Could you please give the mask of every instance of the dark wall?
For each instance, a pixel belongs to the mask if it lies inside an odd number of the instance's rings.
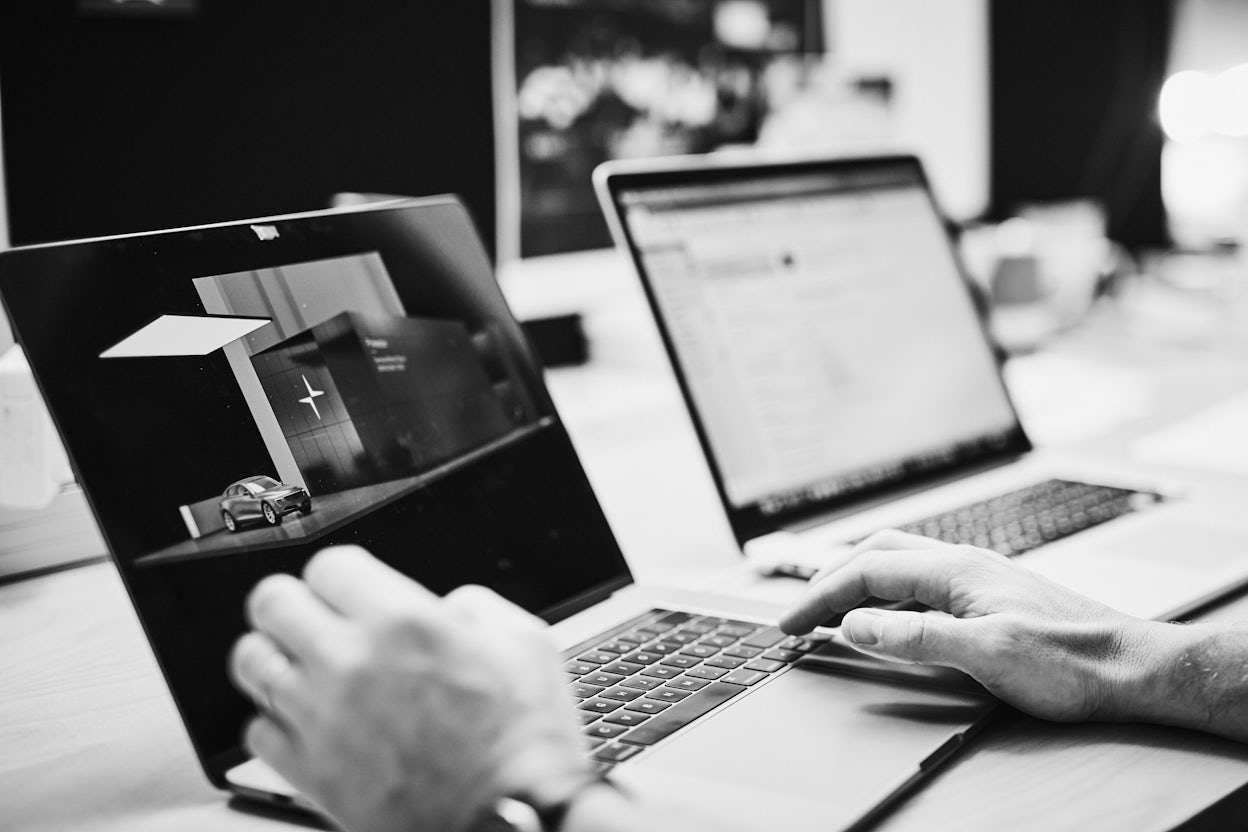
[[[167,5],[194,6],[191,15],[179,17],[103,17],[82,10],[91,0],[8,0],[0,5],[0,102],[11,236],[14,244],[187,225],[323,207],[335,191],[359,191],[419,195],[451,191],[463,195],[489,245],[494,241],[494,166],[489,3],[321,0],[182,0]]]
[[[1133,247],[1166,244],[1167,237],[1160,191],[1161,131],[1155,115],[1158,92],[1164,79],[1171,27],[1173,0],[992,0],[990,7],[991,128],[991,213],[998,219],[1009,215],[1020,203],[1093,197],[1107,208],[1110,236]]]

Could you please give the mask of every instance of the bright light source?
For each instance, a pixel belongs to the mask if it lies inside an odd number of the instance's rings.
[[[753,50],[761,49],[766,45],[771,29],[771,23],[767,6],[757,0],[725,0],[717,5],[714,11],[714,28],[717,38],[725,45],[740,49]]]
[[[1216,131],[1225,135],[1235,137],[1248,137],[1248,62],[1231,68],[1217,76],[1213,83],[1217,109],[1213,126]]]
[[[1177,142],[1190,142],[1205,136],[1212,130],[1217,111],[1217,99],[1213,79],[1205,73],[1190,70],[1176,73],[1165,81],[1159,97],[1159,115],[1163,129],[1170,139]]]

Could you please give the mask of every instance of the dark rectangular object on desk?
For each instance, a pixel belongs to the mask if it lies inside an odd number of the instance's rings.
[[[547,368],[585,364],[589,357],[588,342],[584,331],[582,315],[573,313],[563,315],[535,318],[521,321],[521,326],[537,353],[543,365]]]

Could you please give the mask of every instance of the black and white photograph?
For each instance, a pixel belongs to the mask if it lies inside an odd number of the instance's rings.
[[[0,832],[678,832],[999,832],[1220,832],[1248,826],[1248,0],[468,0],[451,4],[212,0],[13,0],[0,18]]]

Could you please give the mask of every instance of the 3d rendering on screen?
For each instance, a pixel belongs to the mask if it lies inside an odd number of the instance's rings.
[[[209,449],[199,464],[222,469],[217,479],[195,478],[196,498],[168,508],[179,515],[187,538],[140,557],[137,562],[150,565],[216,553],[278,546],[327,532],[541,427],[543,421],[494,323],[446,317],[445,306],[430,316],[408,315],[378,254],[361,255],[192,280],[207,316],[164,315],[103,351],[101,361],[224,360],[241,396],[265,454],[248,454],[246,463],[217,461]],[[215,414],[211,403],[202,417],[239,418],[237,410]]]

